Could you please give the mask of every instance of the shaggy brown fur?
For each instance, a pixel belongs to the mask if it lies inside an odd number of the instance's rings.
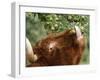
[[[51,35],[44,39],[38,42],[33,48],[34,53],[38,55],[38,60],[30,65],[29,66],[29,67],[34,66],[49,66],[64,65],[72,65],[79,64],[81,58],[85,45],[84,38],[83,38],[79,40],[77,40],[77,38],[76,33],[71,30],[67,30],[67,31],[60,33],[59,34],[55,36],[51,36]]]

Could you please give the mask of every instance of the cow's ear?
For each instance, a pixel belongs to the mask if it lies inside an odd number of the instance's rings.
[[[67,35],[69,36],[66,36],[72,38],[76,37],[76,33],[75,29],[71,29],[69,33]]]
[[[70,34],[75,34],[75,29],[71,29],[73,30],[70,30]]]

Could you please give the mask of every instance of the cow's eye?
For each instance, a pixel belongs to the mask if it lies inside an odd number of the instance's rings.
[[[49,52],[52,52],[53,48],[49,48]]]
[[[49,49],[52,50],[52,48]]]

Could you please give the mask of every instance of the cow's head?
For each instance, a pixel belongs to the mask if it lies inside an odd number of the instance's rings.
[[[27,58],[30,60],[33,60],[33,63],[38,61],[38,64],[40,61],[40,64],[42,60],[48,63],[45,64],[50,65],[69,64],[77,64],[80,60],[80,58],[77,62],[78,56],[80,57],[82,55],[79,55],[83,52],[84,42],[83,36],[79,27],[77,26],[74,27],[76,28],[69,30],[65,31],[61,33],[57,33],[59,34],[56,36],[48,36],[48,37],[44,39],[39,42],[38,43],[37,45],[33,47],[33,52],[30,54],[32,54],[31,57]],[[30,56],[29,54],[28,56]]]

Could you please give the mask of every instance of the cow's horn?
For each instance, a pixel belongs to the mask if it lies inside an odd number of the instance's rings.
[[[30,62],[32,63],[36,61],[37,60],[37,56],[38,55],[34,54],[31,43],[30,42],[28,38],[26,38],[26,59]]]
[[[77,26],[75,26],[75,28],[77,39],[81,38],[82,34],[80,28]]]

